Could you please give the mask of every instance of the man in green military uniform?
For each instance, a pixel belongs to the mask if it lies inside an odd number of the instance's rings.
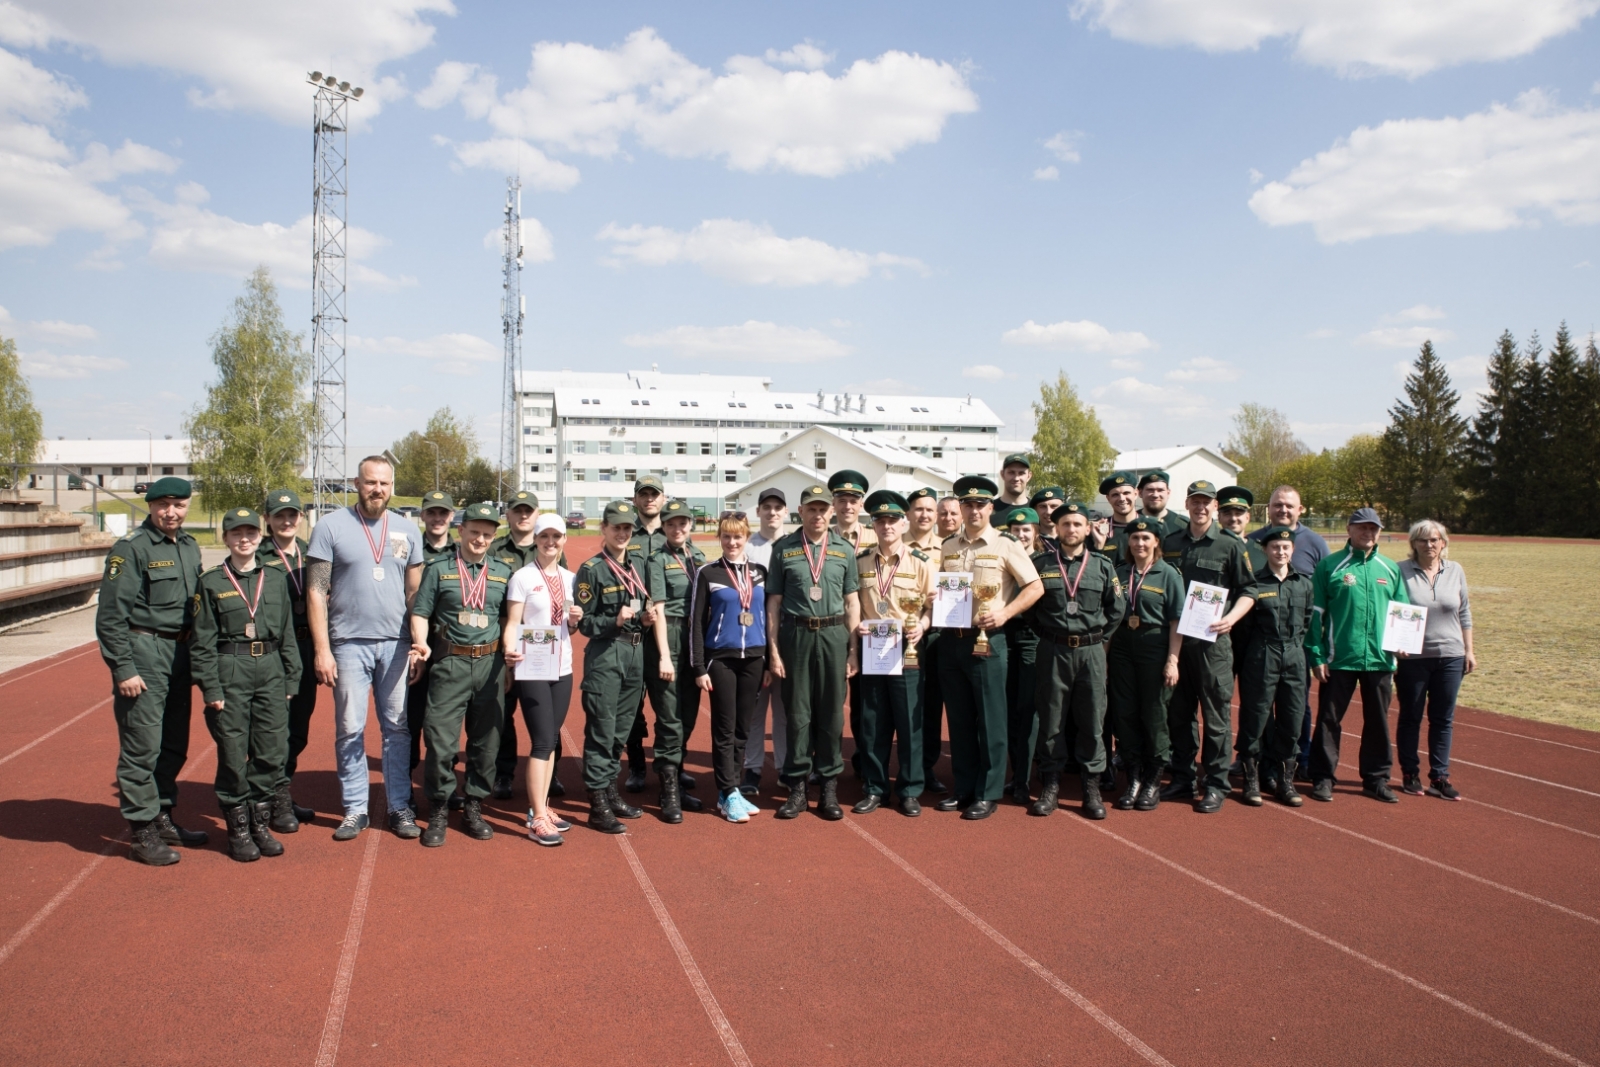
[[[660,780],[660,819],[671,824],[682,823],[682,810],[699,811],[704,806],[698,798],[681,790],[680,778],[687,742],[697,723],[701,692],[689,664],[688,603],[698,571],[705,563],[704,553],[692,543],[690,535],[693,513],[685,501],[672,498],[661,511],[664,546],[649,559],[643,569],[650,600],[659,607],[653,632],[645,636],[643,681],[655,714],[654,768]]]
[[[1172,781],[1160,796],[1164,800],[1195,798],[1196,812],[1218,812],[1229,789],[1227,747],[1231,732],[1231,702],[1233,694],[1232,646],[1229,633],[1254,604],[1254,581],[1242,542],[1221,530],[1215,522],[1216,487],[1207,480],[1191,482],[1185,497],[1190,523],[1163,540],[1163,558],[1183,576],[1186,594],[1190,583],[1198,582],[1228,591],[1225,616],[1210,625],[1215,641],[1185,636],[1180,653],[1179,680],[1169,702],[1169,733],[1172,751]],[[1197,791],[1196,755],[1205,778]],[[1204,723],[1203,744],[1196,718],[1197,706]]]
[[[537,518],[538,498],[532,491],[518,490],[509,497],[505,512],[507,533],[495,539],[488,550],[514,572],[533,562],[537,548],[534,528]],[[496,771],[492,795],[497,799],[509,799],[512,795],[518,760],[517,724],[518,720],[516,686],[504,696],[504,716],[501,726],[499,748],[496,760]]]
[[[642,576],[649,559],[665,545],[665,536],[662,527],[662,511],[668,501],[661,478],[653,474],[644,474],[635,481],[633,501],[636,516],[634,533],[628,544],[629,561]],[[629,772],[625,785],[628,792],[637,793],[644,791],[646,782],[646,765],[644,753],[644,741],[648,733],[648,724],[643,712],[645,693],[641,689],[636,715],[627,733],[626,744]],[[679,780],[681,788],[694,788],[694,778],[684,773]]]
[[[941,631],[930,627],[920,654],[922,690],[922,743],[925,791],[940,795],[949,793],[949,787],[939,780],[935,773],[942,751],[944,697],[940,681],[939,658]],[[916,492],[933,494],[935,498],[934,528],[922,538],[909,538],[913,546],[927,553],[937,572],[941,563],[943,541],[958,530],[961,524],[960,505],[954,497],[938,498],[931,488]]]
[[[202,691],[207,725],[217,745],[216,794],[223,813],[232,858],[245,862],[283,854],[284,846],[272,836],[273,799],[280,786],[288,753],[289,702],[296,695],[302,674],[302,660],[295,636],[292,591],[284,571],[258,564],[262,519],[249,508],[236,508],[224,515],[222,529],[230,558],[203,574],[191,603],[192,632],[190,650],[194,678]]]
[[[449,535],[455,511],[454,499],[442,491],[435,490],[423,494],[421,501],[422,550],[424,565],[441,556],[455,554],[456,545]],[[410,735],[410,767],[414,771],[420,762],[424,731],[428,680],[427,661],[422,661],[421,673],[408,684],[406,703],[407,722]],[[454,791],[449,801],[452,809],[458,809],[464,801],[464,795]]]
[[[1000,473],[1000,489],[995,498],[994,505],[997,512],[1030,505],[1031,460],[1027,454],[1017,453],[1005,456]]]
[[[1008,620],[1004,627],[1007,650],[1006,696],[1008,713],[1007,734],[1012,780],[1003,790],[1027,804],[1039,733],[1039,716],[1034,694],[1038,639],[1030,618],[1018,615]],[[992,521],[995,526],[1018,541],[1030,556],[1040,550],[1040,515],[1031,506],[997,509]]]
[[[1253,505],[1253,494],[1249,489],[1239,486],[1227,486],[1218,490],[1218,525],[1227,533],[1243,541],[1246,546],[1247,558],[1253,574],[1267,565],[1266,554],[1261,544],[1256,541],[1247,539],[1246,534]]]
[[[1168,535],[1181,530],[1187,526],[1186,514],[1170,510],[1167,505],[1170,495],[1170,475],[1165,470],[1150,470],[1141,476],[1138,483],[1138,492],[1141,502],[1140,514],[1159,519]]]
[[[582,564],[576,574],[574,599],[584,612],[577,629],[588,641],[584,651],[584,674],[581,689],[585,720],[583,774],[591,806],[589,825],[600,832],[618,834],[626,832],[618,818],[640,818],[642,811],[625,803],[615,786],[622,752],[643,698],[643,641],[654,625],[655,612],[631,545],[638,513],[634,505],[621,500],[608,503],[602,516],[602,551]]]
[[[1048,486],[1035,490],[1027,505],[1034,509],[1040,519],[1041,529],[1048,531],[1054,530],[1053,517],[1055,512],[1066,500],[1066,491],[1061,486]]]
[[[1100,481],[1099,492],[1106,498],[1111,511],[1109,526],[1103,534],[1096,530],[1091,537],[1091,547],[1107,556],[1115,565],[1123,560],[1126,541],[1126,528],[1137,516],[1138,495],[1132,473],[1127,471],[1116,471]]]
[[[302,667],[298,689],[290,699],[288,711],[287,753],[279,783],[273,794],[271,828],[280,833],[296,833],[301,821],[308,821],[315,816],[314,810],[298,806],[292,801],[291,785],[299,757],[308,743],[310,721],[315,709],[318,685],[313,667],[314,648],[306,618],[306,542],[298,536],[303,508],[297,491],[286,488],[267,493],[264,513],[268,529],[260,541],[256,555],[258,565],[284,574],[291,598],[291,632],[283,639],[296,643]]]
[[[143,524],[111,548],[101,583],[95,630],[102,655],[111,672],[114,689],[113,709],[119,732],[118,786],[122,814],[131,825],[133,859],[155,866],[177,863],[180,855],[168,845],[204,846],[208,835],[179,828],[170,817],[177,798],[177,776],[186,760],[191,713],[188,608],[201,574],[199,545],[182,528],[192,491],[187,480],[164,476],[151,484],[145,496],[150,512]]]
[[[820,484],[803,490],[800,504],[801,528],[773,543],[765,589],[771,673],[780,680],[787,714],[787,748],[783,775],[791,791],[776,817],[792,820],[808,807],[807,783],[813,769],[822,781],[818,814],[831,821],[844,817],[837,800],[837,779],[842,770],[843,705],[848,679],[857,673],[858,655],[852,636],[860,623],[859,578],[853,545],[830,529],[833,493]]]
[[[1087,550],[1092,518],[1088,505],[1070,501],[1056,511],[1055,538],[1046,540],[1032,557],[1043,591],[1029,614],[1039,639],[1035,697],[1042,721],[1039,747],[1041,794],[1029,807],[1030,815],[1047,816],[1057,810],[1060,776],[1070,760],[1079,768],[1082,785],[1082,810],[1089,819],[1105,819],[1106,811],[1101,799],[1099,777],[1105,771],[1106,659],[1103,644],[1121,623],[1125,607],[1114,565],[1103,554]],[[1025,782],[1018,778],[1018,800],[1026,794]]]
[[[1297,808],[1303,802],[1293,784],[1299,735],[1306,702],[1307,666],[1304,644],[1313,616],[1312,578],[1291,569],[1296,533],[1294,527],[1270,527],[1260,540],[1268,559],[1267,565],[1255,571],[1256,603],[1249,616],[1248,645],[1240,658],[1240,718],[1236,746],[1243,776],[1242,799],[1252,806],[1261,806],[1262,764],[1264,760],[1266,784],[1280,802]]]
[[[853,553],[876,546],[877,538],[870,519],[866,525],[860,521],[867,489],[867,479],[860,471],[844,469],[835,473],[827,483],[833,495],[833,533],[851,544]],[[863,778],[862,721],[863,703],[860,690],[861,678],[852,675],[848,683],[848,718],[851,735],[855,742],[851,760],[853,774],[859,780]]]
[[[423,846],[438,847],[445,843],[450,795],[456,784],[454,768],[464,723],[467,736],[465,800],[462,810],[462,830],[476,840],[489,840],[494,830],[482,819],[481,803],[490,794],[503,712],[504,665],[501,642],[505,597],[513,569],[489,552],[500,518],[492,504],[480,503],[466,507],[456,554],[437,556],[424,566],[422,578],[411,608],[412,677],[419,677],[423,663],[428,665],[428,695],[424,726],[427,739],[425,786],[431,804],[427,828],[420,834]],[[437,641],[438,657],[429,639]]]

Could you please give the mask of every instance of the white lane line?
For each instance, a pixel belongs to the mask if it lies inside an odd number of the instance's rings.
[[[1566,907],[1543,898],[1488,879],[1356,831],[1315,817],[1296,809],[1273,805],[1270,809],[1300,818],[1455,875],[1593,924],[1600,925],[1600,918]]]
[[[97,649],[98,645],[93,641],[75,650],[67,650],[54,654],[46,659],[38,662],[36,669],[14,677],[0,679],[0,686],[13,684],[30,678],[87,654]]]
[[[1533,741],[1566,748],[1588,753],[1600,755],[1600,749],[1596,749],[1568,744],[1511,731],[1502,730],[1464,722],[1458,720],[1453,724],[1456,726],[1486,731],[1517,738],[1522,740]]]
[[[1600,834],[1595,833],[1570,826],[1497,805],[1462,796],[1462,801],[1539,823],[1547,826],[1564,830],[1596,840],[1600,840]]]
[[[726,1017],[633,848],[625,835],[617,835],[615,839],[662,928],[711,1023],[735,1067],[751,1067],[751,1062],[733,1028]]]
[[[846,825],[864,840],[1000,947],[1151,1064],[1172,1067],[1171,1063],[1065,982],[900,856],[859,825],[856,820],[846,817]]]
[[[1072,823],[1094,830],[1175,871],[1303,934],[1402,982],[1508,1035],[1516,1038],[1573,1067],[1592,1067],[1586,1062],[1417,979],[1204,876],[1112,831],[1087,820],[1073,819]]]
[[[112,702],[113,698],[108,697],[72,718],[50,730],[33,741],[10,753],[0,758],[0,766],[23,754]]]
[[[315,1066],[332,1067],[337,1057],[366,912],[368,905],[378,849],[384,834],[372,826],[367,832],[368,838],[348,921]]]
[[[1600,793],[1595,792],[1510,771],[1495,767],[1472,762],[1452,756],[1451,762],[1548,786],[1573,792],[1600,799]]]

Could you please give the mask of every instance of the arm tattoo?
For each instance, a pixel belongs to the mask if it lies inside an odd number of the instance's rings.
[[[331,568],[331,561],[310,560],[307,572],[310,589],[314,589],[326,596],[330,590]]]

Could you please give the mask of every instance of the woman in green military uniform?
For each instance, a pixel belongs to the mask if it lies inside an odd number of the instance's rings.
[[[257,550],[258,565],[280,570],[288,580],[292,598],[292,627],[303,667],[300,685],[289,706],[287,759],[273,798],[272,829],[280,833],[296,833],[301,822],[314,818],[314,810],[296,805],[292,800],[291,785],[299,757],[308,743],[310,719],[316,706],[318,684],[313,669],[314,647],[306,619],[306,541],[299,537],[302,507],[298,493],[288,488],[269,492],[263,514],[268,527]]]
[[[1262,778],[1280,802],[1296,808],[1304,802],[1293,785],[1298,742],[1307,698],[1308,674],[1304,642],[1312,622],[1312,579],[1291,569],[1297,530],[1289,527],[1273,527],[1260,538],[1268,562],[1256,572],[1256,603],[1249,617],[1248,642],[1239,658],[1241,699],[1236,747],[1243,776],[1243,801],[1260,807]]]
[[[464,723],[467,735],[465,802],[462,808],[462,830],[477,841],[493,837],[493,829],[482,819],[481,804],[492,793],[504,706],[504,666],[501,639],[505,600],[512,567],[489,552],[500,518],[492,504],[480,503],[466,507],[456,553],[436,557],[426,565],[410,612],[413,680],[428,666],[428,691],[424,722],[427,750],[424,785],[430,800],[429,824],[420,834],[423,846],[440,847],[446,839],[449,796],[456,783],[454,768]]]
[[[192,602],[191,664],[205,703],[206,723],[217,745],[216,793],[224,814],[231,856],[242,863],[282,854],[285,848],[271,834],[273,803],[288,755],[289,705],[299,688],[303,665],[294,633],[293,596],[283,571],[258,565],[262,520],[253,510],[233,509],[223,518],[223,538],[230,556],[223,564],[203,574]]]
[[[1166,705],[1178,678],[1178,659],[1182,639],[1175,628],[1183,609],[1185,588],[1180,574],[1160,557],[1163,522],[1150,516],[1137,516],[1121,532],[1124,556],[1116,571],[1127,603],[1123,625],[1111,639],[1107,658],[1108,708],[1128,785],[1114,805],[1119,810],[1151,811],[1160,804],[1160,776],[1170,755]]]
[[[1021,804],[1027,805],[1039,731],[1039,715],[1034,695],[1038,640],[1028,617],[1024,614],[1008,620],[1003,628],[1006,637],[1007,655],[1006,693],[1008,713],[1008,747],[1012,781],[1005,789]],[[1039,550],[1040,514],[1031,507],[1009,507],[996,513],[992,523],[1018,541],[1030,556]]]
[[[689,596],[699,569],[705,564],[705,556],[690,538],[693,513],[683,500],[671,499],[661,509],[662,546],[646,562],[643,569],[650,600],[659,606],[652,634],[645,640],[644,682],[655,717],[654,744],[654,768],[660,780],[660,819],[670,824],[682,823],[682,810],[700,811],[704,805],[697,797],[682,791],[681,771],[688,740],[697,724],[701,691],[689,663],[690,643],[686,630]]]

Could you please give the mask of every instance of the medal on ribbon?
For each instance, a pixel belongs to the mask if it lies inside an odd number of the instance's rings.
[[[736,591],[741,609],[738,618],[740,626],[745,627],[753,625],[754,616],[751,610],[753,599],[753,577],[749,574],[749,563],[741,563],[736,566],[723,559],[723,564]]]
[[[647,596],[644,582],[630,561],[625,570],[615,562],[608,551],[602,550],[602,555],[611,572],[622,582],[630,596],[629,606],[637,613],[641,608],[643,599]]]
[[[565,613],[564,580],[559,570],[552,576],[541,569],[539,573],[545,584],[550,602],[550,622],[552,626],[560,627],[563,623],[563,617]]]
[[[373,555],[374,565],[372,572],[374,580],[383,582],[387,576],[383,565],[384,547],[388,542],[388,511],[384,512],[380,536],[374,540],[371,530],[366,521],[353,506],[352,511],[356,516],[367,539]]]
[[[820,584],[823,570],[826,560],[826,535],[822,544],[818,548],[817,558],[813,561],[810,541],[802,535],[802,545],[807,563],[811,573],[812,583],[809,593],[809,598],[814,602],[820,602],[823,597],[823,591]]]
[[[1076,581],[1068,581],[1069,561],[1061,557],[1058,541],[1050,541],[1051,547],[1060,568],[1067,601],[1065,605],[1065,613],[1070,616],[1076,616],[1079,612],[1079,606],[1075,598],[1087,565],[1088,554],[1086,549],[1077,558],[1079,562],[1079,569]]]
[[[883,618],[889,618],[891,607],[890,599],[899,559],[898,554],[886,569],[884,565],[884,558],[880,556],[878,560],[878,572],[876,576],[876,584],[879,597],[875,606],[878,617]]]
[[[260,568],[256,568],[257,579],[254,600],[250,599],[234,575],[234,570],[230,559],[224,569],[225,574],[249,612],[250,620],[244,627],[244,636],[253,642],[257,636],[257,628],[254,621],[256,616],[264,585]]]
[[[1151,564],[1136,572],[1131,572],[1128,593],[1128,609],[1126,621],[1126,625],[1131,629],[1137,630],[1141,625],[1141,620],[1138,613],[1139,595],[1146,577],[1153,564],[1153,559]]]
[[[465,562],[458,549],[457,554],[457,564],[462,602],[467,610],[458,614],[458,621],[463,625],[476,628],[488,627],[489,622],[486,610],[488,567],[487,557],[483,562],[477,578],[473,579]]]

